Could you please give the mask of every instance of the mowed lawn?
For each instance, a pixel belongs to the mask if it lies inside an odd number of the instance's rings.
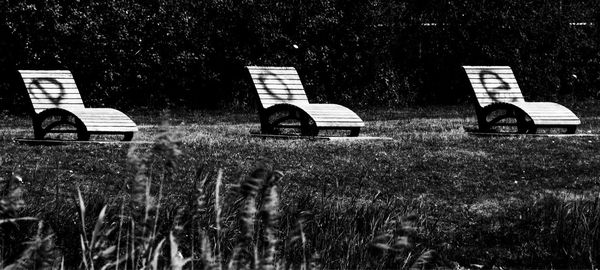
[[[382,255],[372,251],[372,243],[381,234],[389,233],[391,220],[413,215],[417,218],[417,235],[412,237],[414,253],[419,254],[431,249],[436,251],[435,260],[440,264],[450,265],[454,262],[467,267],[492,266],[561,266],[576,265],[587,267],[598,260],[600,208],[597,201],[600,194],[600,136],[600,110],[595,102],[569,106],[583,121],[575,137],[540,137],[536,136],[480,137],[470,135],[463,129],[476,126],[474,110],[471,106],[434,106],[419,108],[379,109],[357,111],[367,124],[360,135],[390,137],[394,140],[355,140],[343,141],[267,139],[249,136],[251,131],[260,128],[256,113],[214,112],[130,112],[131,116],[141,128],[133,141],[151,141],[167,129],[183,153],[178,159],[174,180],[165,183],[165,209],[173,209],[195,193],[190,183],[196,183],[198,173],[214,178],[218,169],[223,169],[225,188],[237,183],[261,163],[285,174],[279,186],[283,219],[290,220],[303,210],[312,213],[306,233],[312,250],[319,253],[324,266],[346,268],[403,265],[392,257],[393,250]],[[78,234],[76,192],[78,186],[91,206],[109,204],[114,211],[131,190],[130,182],[135,174],[134,167],[126,162],[131,146],[144,153],[153,144],[93,144],[50,146],[31,146],[12,142],[15,137],[31,138],[33,134],[29,118],[5,113],[0,116],[2,177],[7,180],[13,172],[22,177],[27,207],[23,213],[48,219],[58,236],[72,237]],[[76,249],[79,241],[62,240],[63,249]],[[286,220],[282,225],[282,242],[292,227]],[[77,257],[76,251],[62,251],[67,256]],[[572,212],[585,218],[572,218]]]

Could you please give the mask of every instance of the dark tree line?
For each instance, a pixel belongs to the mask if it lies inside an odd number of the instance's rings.
[[[596,1],[507,0],[503,1],[459,0],[455,1],[427,0],[386,1],[380,0],[210,0],[202,1],[132,0],[128,1],[84,0],[13,1],[5,0],[0,11],[0,106],[4,109],[16,109],[27,102],[16,69],[69,69],[74,73],[85,101],[91,105],[166,107],[181,106],[192,108],[243,108],[253,104],[254,94],[243,67],[247,65],[289,65],[299,68],[310,98],[315,101],[335,102],[350,106],[394,106],[430,103],[468,102],[470,91],[459,65],[512,65],[528,97],[557,99],[566,98],[600,98],[599,6]],[[570,25],[582,22],[588,25]]]

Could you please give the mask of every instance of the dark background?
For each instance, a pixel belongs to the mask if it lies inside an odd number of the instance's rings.
[[[460,65],[512,65],[528,99],[549,101],[595,99],[600,98],[599,5],[595,0],[577,1],[507,0],[503,1],[465,0],[450,1],[424,0],[403,1],[367,0],[220,0],[195,1],[137,0],[119,1],[91,0],[5,1],[0,8],[0,109],[16,112],[29,110],[27,96],[16,69],[70,69],[73,73],[87,106],[134,107],[156,109],[180,107],[192,109],[245,109],[254,107],[254,93],[244,69],[244,65],[273,65],[294,66],[299,70],[311,101],[337,103],[358,108],[374,106],[418,106],[424,104],[452,104],[469,102],[471,92]],[[572,22],[593,22],[593,25],[573,26]]]

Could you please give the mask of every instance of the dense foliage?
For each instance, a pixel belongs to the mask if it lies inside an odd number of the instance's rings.
[[[463,64],[507,64],[512,65],[530,98],[600,98],[600,53],[598,49],[598,1],[552,1],[532,0],[478,1],[407,0],[402,1],[360,0],[303,0],[241,1],[223,0],[83,1],[61,0],[25,1],[3,1],[0,11],[0,107],[9,108],[25,103],[16,69],[69,69],[73,71],[86,101],[92,105],[132,105],[159,108],[184,105],[203,108],[246,107],[254,98],[244,69],[244,65],[288,65],[298,67],[311,100],[333,102],[355,106],[393,106],[435,102],[454,103],[467,100],[470,92],[460,68]],[[594,24],[572,25],[581,22]]]

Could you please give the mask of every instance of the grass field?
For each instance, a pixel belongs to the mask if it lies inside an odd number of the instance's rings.
[[[200,252],[201,240],[193,216],[181,209],[193,209],[199,195],[198,184],[215,189],[219,169],[223,169],[221,224],[208,226],[213,220],[199,220],[225,261],[235,255],[235,246],[244,227],[238,223],[239,200],[234,192],[245,177],[259,167],[283,172],[284,176],[278,183],[279,204],[277,260],[291,266],[305,264],[327,268],[362,269],[407,268],[420,262],[438,266],[475,268],[492,267],[595,268],[600,261],[600,136],[564,137],[477,137],[468,135],[463,128],[475,126],[474,110],[469,106],[436,106],[416,109],[358,111],[367,124],[360,136],[386,136],[394,140],[353,141],[274,140],[248,136],[251,131],[259,128],[257,115],[252,113],[214,112],[134,112],[130,114],[142,130],[133,140],[151,141],[167,129],[181,154],[176,158],[151,155],[153,145],[106,144],[50,146],[29,146],[12,142],[13,138],[33,136],[30,121],[26,116],[15,116],[5,113],[0,116],[2,176],[5,187],[9,179],[22,178],[24,206],[17,215],[38,217],[51,227],[56,246],[56,253],[65,258],[65,265],[80,266],[82,256],[80,238],[82,230],[77,192],[79,187],[86,206],[86,228],[89,235],[103,206],[107,205],[107,224],[117,224],[120,209],[134,198],[137,166],[127,162],[128,156],[146,157],[147,173],[154,184],[150,191],[159,203],[157,232],[163,238],[179,224],[175,220],[182,219],[184,224],[179,237],[181,254],[195,259],[186,267],[202,265]],[[566,104],[583,119],[577,134],[600,134],[600,111],[597,103]],[[25,242],[30,234],[23,225],[18,234],[7,235],[4,228],[4,243]],[[23,246],[2,249],[5,264]],[[169,147],[160,153],[175,154]],[[298,235],[303,236],[302,246],[298,244]],[[213,219],[216,213],[205,214]]]

